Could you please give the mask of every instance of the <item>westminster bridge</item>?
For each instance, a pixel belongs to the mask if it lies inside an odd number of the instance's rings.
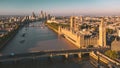
[[[78,58],[82,58],[82,55],[86,55],[84,54],[89,55],[90,52],[95,51],[101,51],[102,52],[104,50],[109,50],[106,48],[90,48],[88,49],[79,49],[69,50],[65,50],[51,51],[43,51],[31,53],[23,53],[19,54],[11,53],[10,55],[6,55],[0,56],[0,62],[14,61],[28,59],[28,58],[31,59],[36,59],[41,57],[48,56],[48,58],[51,58],[55,56],[64,56],[64,58],[68,59],[70,55],[74,55],[72,56],[76,55]]]

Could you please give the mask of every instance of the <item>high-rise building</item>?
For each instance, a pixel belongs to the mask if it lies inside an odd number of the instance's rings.
[[[106,45],[106,29],[104,21],[104,19],[101,19],[101,22],[99,28],[99,45],[105,47]]]
[[[47,17],[47,13],[45,11],[44,16],[45,19]]]
[[[44,14],[43,11],[41,11],[40,18],[44,18]]]
[[[36,16],[34,12],[32,12],[32,17],[35,18],[36,18]]]
[[[47,20],[49,20],[51,17],[49,13],[47,16]]]
[[[41,14],[42,16],[43,12],[41,9]]]

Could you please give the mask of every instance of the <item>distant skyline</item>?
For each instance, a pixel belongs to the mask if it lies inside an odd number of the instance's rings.
[[[23,14],[28,15],[29,13],[29,15],[33,13],[31,12],[40,13],[41,9],[42,10],[45,12],[49,13],[53,15],[91,15],[98,16],[98,15],[102,16],[105,15],[103,16],[112,15],[120,15],[120,0],[0,0],[0,15],[25,15]]]

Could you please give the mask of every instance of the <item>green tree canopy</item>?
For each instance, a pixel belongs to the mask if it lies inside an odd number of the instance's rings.
[[[105,56],[106,55],[111,58],[114,59],[118,58],[119,56],[117,52],[115,51],[109,50],[105,52]]]

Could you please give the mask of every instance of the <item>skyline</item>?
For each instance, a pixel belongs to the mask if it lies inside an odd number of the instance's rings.
[[[33,12],[38,13],[36,14],[40,13],[41,9],[42,10],[53,15],[106,15],[104,16],[109,15],[120,15],[120,7],[119,9],[120,3],[119,5],[120,1],[120,0],[65,0],[67,1],[61,0],[24,0],[26,1],[22,0],[0,0],[0,15],[25,15],[23,14],[27,15],[32,13]]]

